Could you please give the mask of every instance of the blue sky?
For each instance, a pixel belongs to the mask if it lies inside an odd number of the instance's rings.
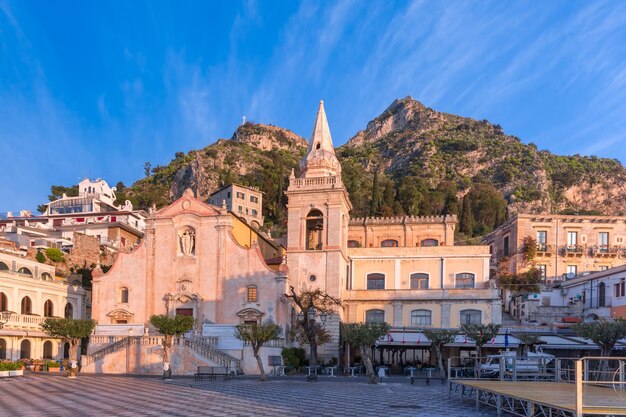
[[[409,95],[438,110],[491,121],[524,140],[559,154],[592,154],[626,160],[626,2],[574,1],[527,2],[411,1],[229,1],[225,2],[101,1],[0,1],[0,156],[0,212],[35,207],[46,200],[50,184],[76,184],[83,176],[101,177],[114,184],[120,180],[128,184],[143,176],[143,163],[166,164],[176,152],[205,147],[217,138],[230,137],[244,115],[257,122],[280,125],[308,138],[311,132],[318,100],[324,99],[335,145],[343,144],[397,98]]]

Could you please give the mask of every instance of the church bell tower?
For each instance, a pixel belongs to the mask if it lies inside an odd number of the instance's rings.
[[[319,288],[334,297],[341,299],[342,291],[345,286],[348,270],[347,244],[349,213],[352,207],[348,195],[341,178],[341,166],[335,154],[323,102],[321,100],[307,153],[300,162],[300,173],[298,177],[292,172],[286,194],[288,198],[288,226],[287,259],[291,284],[299,291],[309,288]]]

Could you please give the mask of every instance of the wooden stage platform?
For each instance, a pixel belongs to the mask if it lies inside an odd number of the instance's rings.
[[[453,395],[458,392],[461,399],[470,398],[476,401],[476,405],[485,404],[496,407],[500,416],[503,412],[525,417],[540,416],[576,416],[576,386],[572,383],[536,381],[501,381],[467,380],[452,379],[450,383],[450,394]],[[610,416],[626,416],[626,390],[620,391],[621,399],[611,387],[604,387],[589,385],[585,385],[583,391],[583,415],[595,416],[599,415]]]

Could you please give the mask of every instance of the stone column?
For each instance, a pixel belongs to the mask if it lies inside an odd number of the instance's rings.
[[[494,299],[491,303],[491,322],[497,324],[501,324],[502,322],[502,313],[501,304],[500,300],[496,299]]]
[[[402,302],[398,301],[396,301],[392,303],[393,307],[393,326],[396,327],[401,327],[403,326],[402,321],[403,320],[402,313]]]
[[[441,305],[441,328],[449,328],[451,324],[451,303],[449,302],[442,302]]]

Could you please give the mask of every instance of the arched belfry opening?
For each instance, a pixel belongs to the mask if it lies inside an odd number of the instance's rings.
[[[316,209],[312,209],[308,214],[306,218],[306,250],[323,250],[323,240],[324,220],[322,212]]]

